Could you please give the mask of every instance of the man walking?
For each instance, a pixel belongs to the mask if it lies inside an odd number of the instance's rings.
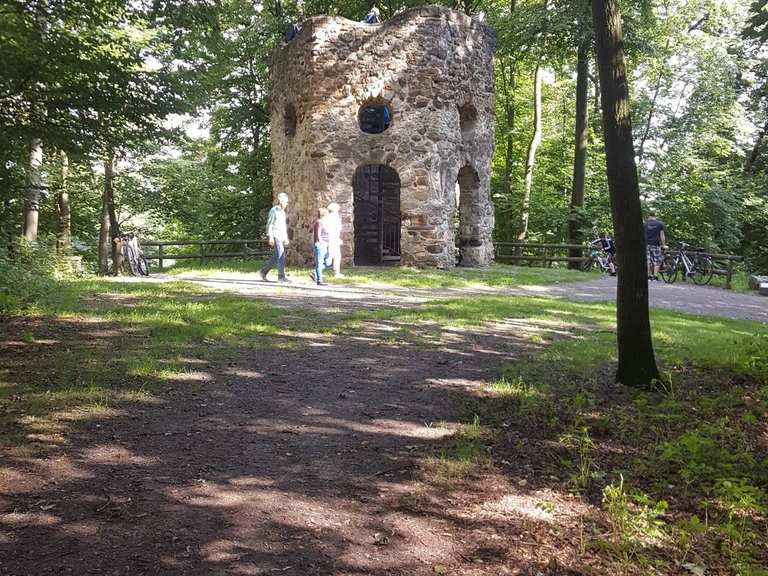
[[[273,248],[273,252],[269,260],[261,270],[260,274],[263,281],[267,281],[267,274],[276,264],[278,268],[278,281],[282,283],[286,283],[290,282],[285,275],[285,250],[289,243],[287,229],[286,210],[289,200],[288,195],[282,192],[277,195],[278,203],[271,209],[269,213],[266,227],[269,245]]]
[[[659,270],[663,260],[662,249],[666,244],[666,239],[665,235],[666,229],[664,223],[656,217],[655,211],[650,211],[647,219],[644,225],[646,239],[648,276],[649,280],[658,280]]]
[[[325,207],[319,208],[318,216],[312,228],[313,232],[314,260],[315,267],[313,272],[310,272],[310,277],[320,286],[326,285],[323,281],[323,272],[326,266],[326,258],[328,251],[329,235],[327,225],[327,219],[329,212]]]

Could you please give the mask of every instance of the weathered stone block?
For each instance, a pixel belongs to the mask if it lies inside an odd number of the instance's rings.
[[[292,42],[279,46],[273,55],[271,117],[274,192],[286,191],[292,198],[288,217],[295,241],[288,258],[293,262],[310,261],[311,242],[299,239],[308,235],[317,208],[333,200],[342,206],[344,259],[351,260],[355,254],[355,200],[371,193],[359,190],[360,177],[370,165],[381,165],[394,172],[399,183],[399,206],[384,205],[389,231],[400,229],[401,262],[414,265],[447,267],[455,265],[454,222],[457,211],[461,222],[462,265],[488,265],[494,257],[491,236],[494,222],[490,196],[490,171],[494,138],[494,68],[495,34],[489,27],[460,13],[438,6],[423,6],[403,12],[376,27],[336,17],[314,17],[303,22],[301,31]],[[392,123],[383,131],[368,134],[360,128],[361,111],[368,106],[388,106]],[[475,125],[468,129],[459,110],[471,110]],[[294,130],[286,130],[287,109],[295,110]],[[378,186],[376,178],[365,175],[367,186]],[[429,229],[415,230],[408,227],[427,225]]]

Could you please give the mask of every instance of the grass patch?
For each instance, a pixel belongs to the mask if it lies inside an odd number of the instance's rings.
[[[103,280],[61,282],[57,290],[48,292],[30,307],[28,316],[11,318],[4,328],[12,353],[5,355],[0,376],[0,443],[13,445],[38,436],[37,430],[47,426],[56,429],[56,414],[65,411],[92,411],[146,398],[160,386],[181,382],[187,386],[197,386],[201,380],[210,379],[215,366],[236,358],[240,346],[293,346],[302,340],[294,337],[284,312],[262,300],[227,294],[210,293],[196,285],[181,283],[120,283]],[[298,316],[293,323],[305,329],[310,319]]]
[[[489,430],[483,427],[478,416],[474,415],[472,422],[461,426],[459,430],[450,437],[450,441],[441,449],[433,461],[434,467],[435,481],[445,486],[449,486],[458,481],[464,479],[474,470],[488,464],[490,449],[489,443],[492,442],[492,435]]]
[[[501,288],[522,285],[543,284],[555,284],[565,282],[574,282],[594,279],[597,275],[573,270],[554,268],[538,268],[497,264],[487,269],[455,268],[451,270],[422,269],[402,266],[389,268],[377,267],[357,267],[349,268],[344,271],[346,277],[342,279],[329,278],[333,284],[385,284],[413,288],[450,288],[491,287]]]
[[[652,311],[653,333],[664,377],[652,390],[637,390],[614,384],[615,338],[613,331],[614,306],[527,298],[510,300],[440,303],[423,311],[426,320],[468,323],[494,319],[494,308],[502,318],[529,314],[540,321],[564,317],[572,328],[570,336],[557,338],[539,352],[507,366],[502,376],[473,398],[463,397],[458,405],[462,419],[477,415],[494,439],[486,441],[494,463],[504,460],[535,469],[537,477],[558,476],[570,489],[601,508],[604,525],[593,526],[588,549],[615,564],[614,574],[668,574],[675,566],[706,567],[706,573],[768,574],[768,554],[762,543],[768,530],[768,446],[765,442],[765,424],[768,420],[768,365],[764,352],[768,347],[768,327],[763,323],[688,315],[662,310]]]
[[[257,274],[264,265],[266,261],[262,259],[237,258],[235,259],[224,259],[210,260],[204,263],[197,260],[180,260],[176,262],[171,266],[166,266],[162,272],[172,275],[188,274],[191,273],[201,276],[212,276],[220,272],[234,273]],[[297,273],[301,270],[297,268],[295,269],[290,269],[293,273]]]
[[[501,288],[522,285],[538,284],[542,285],[582,281],[596,278],[597,274],[559,268],[541,268],[498,264],[485,269],[463,268],[459,267],[449,270],[423,269],[403,266],[383,267],[349,267],[344,270],[345,278],[335,279],[330,272],[324,279],[333,284],[370,284],[389,285],[412,288],[453,288],[492,287]],[[202,264],[194,260],[183,260],[164,270],[170,275],[187,275],[192,274],[205,277],[215,276],[220,273],[240,273],[256,275],[264,264],[264,260],[242,259],[213,261]],[[311,268],[288,267],[287,275],[303,277],[307,275]]]

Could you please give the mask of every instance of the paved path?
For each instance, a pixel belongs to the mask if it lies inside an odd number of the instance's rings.
[[[649,286],[650,303],[652,307],[662,308],[689,313],[768,322],[768,298],[750,293],[743,293],[710,286],[699,286],[682,283],[668,284],[661,282],[652,282]],[[580,301],[615,301],[616,283],[614,278],[607,277],[583,283],[565,284],[548,287],[545,293]]]
[[[211,288],[236,291],[242,294],[264,296],[279,305],[290,306],[316,306],[321,309],[400,307],[419,304],[436,299],[484,295],[562,297],[570,300],[591,302],[615,300],[616,278],[602,277],[585,282],[544,285],[528,285],[506,288],[481,287],[439,288],[430,289],[401,287],[388,284],[349,284],[318,287],[308,279],[296,278],[291,284],[263,283],[256,274],[238,273],[220,273],[213,276],[197,276],[191,273],[174,276],[158,274],[151,277],[158,282],[181,280],[197,283]],[[671,285],[660,282],[651,282],[650,289],[650,306],[689,313],[768,322],[768,298],[752,294],[731,291],[720,288],[679,283]]]

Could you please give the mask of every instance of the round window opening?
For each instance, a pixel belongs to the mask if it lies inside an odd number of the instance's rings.
[[[290,103],[288,103],[285,108],[284,113],[284,130],[286,136],[293,137],[296,133],[297,119],[295,107]]]
[[[474,105],[468,102],[459,107],[459,114],[460,128],[462,133],[466,133],[472,131],[476,126],[478,118],[478,113]]]
[[[365,104],[360,109],[358,117],[360,128],[363,132],[374,134],[378,134],[384,132],[390,126],[392,117],[390,108],[386,105],[374,104]]]

